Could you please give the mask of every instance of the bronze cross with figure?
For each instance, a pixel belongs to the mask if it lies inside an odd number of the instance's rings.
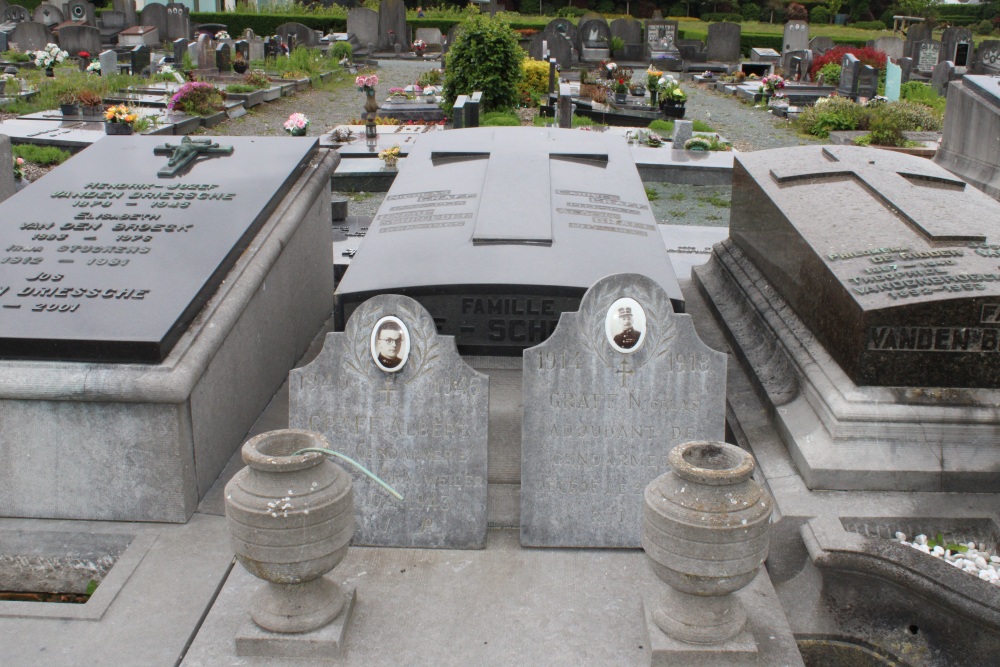
[[[179,145],[165,144],[154,148],[154,155],[171,155],[167,165],[158,170],[157,175],[161,177],[171,177],[175,176],[196,159],[199,155],[231,155],[234,151],[233,146],[223,146],[208,139],[199,140],[184,136]]]

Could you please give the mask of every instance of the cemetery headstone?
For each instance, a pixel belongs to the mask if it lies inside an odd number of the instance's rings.
[[[428,52],[440,52],[442,49],[443,36],[440,28],[417,28],[415,40],[423,40],[426,46]]]
[[[315,30],[303,24],[295,22],[287,22],[280,25],[275,29],[275,33],[281,36],[287,40],[293,35],[297,45],[302,45],[308,47],[315,47],[319,45],[319,36]]]
[[[938,63],[934,69],[931,78],[931,86],[937,94],[943,97],[947,97],[948,84],[954,75],[955,71],[955,64],[946,60]]]
[[[536,60],[547,60],[554,57],[563,69],[572,67],[573,61],[572,56],[573,50],[571,42],[564,36],[558,33],[542,31],[532,36],[529,45],[529,55]]]
[[[950,27],[943,30],[941,37],[941,52],[940,61],[951,60],[956,67],[967,67],[969,64],[969,58],[973,41],[972,31],[968,28],[960,27]],[[959,58],[959,47],[961,47],[961,58]]]
[[[667,57],[675,51],[679,54],[676,45],[678,37],[678,22],[665,20],[650,20],[645,23],[645,38],[647,51],[650,56],[657,59]]]
[[[263,45],[265,58],[272,58],[277,57],[278,54],[281,53],[282,45],[279,39],[276,39],[272,37],[268,37],[264,39]]]
[[[861,62],[852,54],[848,53],[843,56],[841,62],[841,76],[837,91],[839,95],[852,98],[857,95],[858,77],[861,65]]]
[[[957,42],[952,50],[953,54],[953,62],[955,62],[956,67],[969,67],[971,64],[972,53],[974,49],[974,44],[971,41],[967,42]]]
[[[827,36],[817,36],[810,39],[808,43],[808,49],[818,56],[823,54],[835,46],[833,39]]]
[[[48,29],[44,24],[32,21],[25,21],[17,23],[9,34],[8,40],[18,45],[18,48],[23,51],[33,51],[43,49],[52,39],[51,35]]]
[[[148,76],[151,61],[150,48],[144,45],[140,45],[133,48],[130,52],[130,59],[131,71],[133,75],[137,76],[141,75]]]
[[[20,5],[9,5],[3,9],[3,23],[19,23],[29,21],[31,20],[31,16],[27,9]]]
[[[373,10],[365,7],[356,7],[348,10],[347,21],[347,32],[356,36],[359,42],[363,44],[374,43],[378,43],[379,33],[379,13]]]
[[[886,65],[885,97],[890,101],[894,102],[899,100],[900,96],[902,79],[902,71],[901,67],[889,61]]]
[[[783,70],[788,68],[789,58],[788,53],[792,51],[801,51],[809,48],[809,27],[806,21],[795,20],[786,22],[783,32],[782,65]]]
[[[61,23],[65,20],[62,10],[54,5],[47,3],[42,3],[37,6],[33,14],[33,20],[50,28]]]
[[[764,63],[775,64],[780,62],[782,55],[775,50],[770,48],[755,47],[751,49],[751,61],[757,63]]]
[[[187,52],[193,67],[196,69],[200,68],[201,64],[199,60],[200,56],[200,48],[198,43],[193,41],[188,43],[187,48]]]
[[[0,203],[12,196],[16,190],[15,181],[12,169],[0,169]],[[8,164],[12,163],[13,157],[11,145],[11,141],[9,136],[0,134],[0,164]]]
[[[192,36],[189,13],[190,11],[186,4],[179,3],[166,3],[167,19],[167,27],[164,39],[171,41],[181,38],[190,39]]]
[[[449,28],[443,48],[444,53],[447,53],[449,48],[455,41],[462,29],[462,23],[456,23]]]
[[[683,311],[683,300],[649,205],[630,150],[620,137],[551,128],[484,127],[455,132],[427,133],[413,147],[376,216],[362,246],[337,289],[336,326],[347,319],[355,306],[373,293],[396,293],[407,288],[432,313],[442,333],[456,336],[460,351],[479,354],[511,353],[542,341],[552,332],[562,311],[574,310],[584,292],[600,277],[626,270],[640,270],[658,282]],[[528,261],[534,269],[522,270]]]
[[[905,43],[899,38],[895,36],[883,36],[875,40],[874,48],[885,53],[890,60],[894,62],[905,56]]]
[[[597,12],[591,11],[587,11],[578,18],[577,25],[582,27],[584,23],[592,20],[596,20],[607,24],[607,22],[603,15]],[[581,39],[585,39],[585,37],[581,29]]]
[[[115,51],[109,49],[101,52],[98,57],[102,77],[107,77],[118,73],[118,66],[117,55]]]
[[[232,71],[232,51],[229,45],[225,43],[221,43],[216,46],[215,55],[215,64],[219,71],[224,74]]]
[[[248,41],[244,39],[235,41],[234,46],[234,60],[238,54],[245,62],[250,63],[250,46]]]
[[[84,25],[66,25],[59,29],[59,42],[62,49],[74,56],[82,51],[92,54],[98,54],[101,50],[100,31],[95,27]]]
[[[402,494],[406,500],[398,502],[372,481],[361,477],[354,482],[355,527],[354,544],[385,546],[484,549],[487,530],[487,441],[489,378],[468,366],[458,354],[452,336],[438,336],[433,318],[420,304],[406,296],[381,295],[364,302],[351,317],[343,333],[329,333],[318,357],[305,367],[292,370],[289,377],[289,426],[325,434],[334,449],[359,462]]]
[[[580,59],[587,61],[598,61],[610,58],[610,45],[611,33],[609,25],[603,20],[593,20],[580,24],[581,46]]]
[[[587,291],[576,313],[564,313],[555,332],[545,343],[525,350],[523,357],[523,395],[521,515],[521,543],[526,546],[573,547],[639,547],[643,488],[667,469],[667,454],[675,445],[694,440],[720,440],[724,434],[725,412],[726,354],[708,348],[698,337],[689,315],[675,313],[665,292],[650,278],[636,274],[617,274],[600,279]]]
[[[977,52],[975,69],[977,74],[983,75],[988,74],[1000,74],[1000,40],[985,40],[979,44]]]
[[[912,25],[907,31],[906,40],[904,46],[905,56],[918,60],[918,55],[917,43],[932,39],[932,29],[924,23]]]
[[[382,0],[379,11],[378,44],[378,50],[393,50],[396,45],[402,45],[406,40],[406,10],[403,0]]]
[[[265,56],[264,41],[262,38],[252,35],[243,37],[248,43],[249,53],[248,62],[252,62],[264,60]]]
[[[467,115],[465,108],[468,102],[468,95],[458,95],[453,106],[453,129],[464,129]]]
[[[740,48],[741,28],[740,24],[727,22],[709,23],[707,38],[707,60],[715,62],[738,62],[740,58]]]
[[[161,39],[166,39],[169,33],[168,24],[168,11],[166,5],[158,3],[146,3],[140,13],[139,18],[140,24],[144,26],[151,26],[158,29],[158,33]]]
[[[577,25],[565,18],[557,18],[547,23],[542,32],[559,34],[566,38],[570,42],[573,52],[579,54],[582,48],[582,43],[580,34]]]
[[[570,86],[566,83],[559,84],[559,93],[557,105],[558,126],[562,128],[572,129],[572,124],[573,106]]]
[[[1000,77],[983,75],[967,75],[951,82],[948,87],[948,113],[945,117],[941,145],[933,161],[1000,201],[1000,160],[997,156],[998,146],[994,138],[1000,135]]]
[[[97,27],[94,5],[86,0],[71,0],[66,6],[66,13],[65,11],[66,20],[73,21],[85,21],[88,26]]]
[[[202,33],[198,35],[196,43],[198,51],[198,69],[209,69],[214,67],[215,59],[213,43],[213,39],[208,34]]]
[[[676,150],[684,149],[686,142],[692,138],[693,134],[693,121],[675,120],[672,141],[672,148]]]
[[[135,0],[113,0],[112,5],[113,3],[114,10],[123,13],[125,16],[125,27],[130,27],[138,25],[138,17],[136,9],[136,4]]]
[[[786,54],[788,65],[786,72],[786,77],[796,80],[804,81],[808,79],[808,73],[812,64],[813,56],[812,52],[808,50],[792,51]]]
[[[610,26],[611,36],[621,38],[624,44],[621,54],[612,53],[613,58],[621,57],[624,61],[643,59],[645,51],[644,31],[641,22],[631,17],[624,17],[611,21]]]
[[[922,74],[930,76],[940,59],[941,49],[941,43],[933,40],[928,40],[917,44],[915,48],[916,56],[916,70]]]
[[[878,70],[868,65],[863,65],[858,69],[857,88],[857,98],[871,99],[876,96],[878,85]]]
[[[466,128],[472,128],[479,127],[480,123],[480,109],[482,96],[482,92],[477,91],[469,95],[467,103],[465,107],[465,114],[466,118],[465,125]]]
[[[901,82],[904,83],[909,82],[913,66],[913,62],[912,58],[905,57],[900,59],[898,63],[901,70]]]

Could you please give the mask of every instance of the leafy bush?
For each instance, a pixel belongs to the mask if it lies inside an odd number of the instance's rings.
[[[569,6],[559,9],[556,13],[556,17],[571,18],[580,18],[589,10],[582,8]]]
[[[168,108],[174,111],[201,116],[210,115],[225,108],[222,94],[216,87],[209,83],[203,82],[190,82],[181,86],[168,103]]]
[[[482,116],[481,123],[482,126],[520,126],[520,121],[516,114],[509,112],[497,111],[488,112]]]
[[[548,90],[549,64],[543,61],[534,60],[526,57],[522,63],[523,78],[518,87],[518,93],[519,99],[522,104],[530,103],[533,93],[537,95],[544,95]]]
[[[458,95],[482,91],[482,111],[512,108],[518,103],[518,87],[523,75],[522,67],[523,53],[518,44],[517,35],[502,18],[479,14],[472,17],[462,24],[462,29],[449,49],[443,93],[445,111],[450,112]]]
[[[743,20],[748,22],[759,21],[761,16],[761,9],[759,5],[749,3],[741,6],[740,12]]]
[[[984,20],[975,25],[974,32],[978,35],[986,36],[992,34],[994,27],[991,21],[987,20]]]
[[[61,164],[71,157],[71,153],[53,146],[45,146],[30,144],[21,144],[12,146],[12,152],[15,157],[21,157],[26,162],[44,166]]]
[[[813,60],[810,70],[810,75],[814,80],[824,65],[831,63],[840,64],[844,54],[851,53],[863,63],[880,70],[884,69],[887,58],[885,53],[872,47],[836,46]]]
[[[809,11],[802,5],[793,1],[788,6],[786,10],[786,16],[787,20],[800,20],[804,21],[809,19]]]
[[[916,81],[912,81],[901,85],[900,95],[900,99],[916,103],[922,104],[932,109],[936,115],[943,117],[946,103],[946,98],[937,94],[931,86]]]
[[[942,130],[942,117],[926,105],[906,100],[869,107],[868,122],[867,127],[872,130],[879,129],[886,132],[891,132],[892,128],[899,127],[901,131],[925,131],[934,132]]]
[[[736,13],[723,13],[719,12],[717,13],[706,13],[701,15],[701,20],[705,22],[732,22],[739,23],[743,21],[743,15]]]
[[[828,138],[830,131],[854,130],[860,127],[865,109],[848,98],[834,96],[818,101],[815,105],[804,110],[797,120],[798,127],[805,133],[822,138]]]
[[[247,93],[253,92],[259,89],[254,86],[246,84],[228,84],[226,87],[226,93],[242,94]]]
[[[333,43],[329,52],[332,59],[338,62],[345,58],[349,60],[353,57],[353,49],[350,43],[345,41],[338,41]]]
[[[824,85],[836,86],[839,85],[842,69],[839,64],[829,63],[820,68],[818,75],[823,77]]]
[[[810,22],[816,24],[826,24],[830,22],[831,15],[829,9],[822,5],[815,5],[810,12]]]
[[[442,74],[440,69],[433,69],[421,73],[418,77],[417,83],[422,87],[433,86],[439,86],[442,82]]]
[[[873,30],[880,31],[888,29],[885,23],[881,21],[860,21],[851,24],[851,27],[861,30]]]
[[[243,80],[244,84],[252,86],[256,89],[270,88],[271,84],[270,79],[265,71],[260,69],[252,69],[245,73]]]

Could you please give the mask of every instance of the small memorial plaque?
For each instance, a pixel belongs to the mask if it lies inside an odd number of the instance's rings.
[[[554,334],[544,343],[523,352],[523,390],[524,412],[522,431],[521,541],[524,546],[578,547],[639,547],[643,488],[668,468],[667,455],[674,446],[692,440],[723,440],[725,419],[726,354],[708,348],[696,335],[690,316],[673,312],[668,296],[652,279],[636,274],[618,274],[599,280],[585,295],[577,313],[564,313]]]
[[[932,41],[926,41],[919,44],[917,55],[916,69],[921,72],[926,73],[931,73],[939,61],[941,48],[940,42]]]
[[[315,143],[268,138],[216,137],[212,140],[234,148],[233,158],[200,156],[185,172],[171,179],[156,174],[169,158],[154,155],[154,149],[164,144],[164,137],[105,137],[39,182],[0,205],[0,358],[157,364],[164,359],[272,211],[315,151]]]
[[[402,295],[380,295],[365,302],[355,311],[343,333],[329,333],[318,357],[307,366],[291,371],[289,382],[289,427],[324,433],[335,450],[361,463],[404,496],[404,501],[395,500],[371,479],[356,476],[354,487],[356,522],[354,544],[406,547],[485,548],[487,526],[487,443],[489,390],[488,377],[472,369],[459,357],[452,336],[438,336],[433,319],[418,302]]]

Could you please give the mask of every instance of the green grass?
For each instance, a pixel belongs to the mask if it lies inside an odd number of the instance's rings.
[[[669,215],[675,218],[683,217],[685,216],[687,212],[683,210],[670,210],[672,211],[668,211]]]
[[[651,121],[647,129],[663,134],[672,134],[674,129],[674,121],[658,120]],[[693,120],[693,131],[700,132],[715,132],[714,128],[702,120]]]
[[[601,126],[601,124],[589,118],[573,114],[573,118],[572,127],[576,128],[578,127],[587,126],[594,127]],[[536,116],[533,121],[534,126],[543,127],[549,124],[553,124],[557,122],[555,118]]]
[[[686,193],[682,192],[677,192],[669,195],[669,199],[676,201],[684,201],[686,198]]]
[[[658,200],[661,196],[654,186],[646,185],[645,190],[647,198],[650,202]]]
[[[722,197],[715,193],[707,195],[700,195],[697,197],[698,201],[722,208],[731,208],[731,200],[725,197]]]
[[[71,153],[53,146],[43,146],[31,144],[20,144],[12,147],[12,152],[15,157],[21,157],[27,162],[42,166],[57,165],[61,164],[71,157]]]

